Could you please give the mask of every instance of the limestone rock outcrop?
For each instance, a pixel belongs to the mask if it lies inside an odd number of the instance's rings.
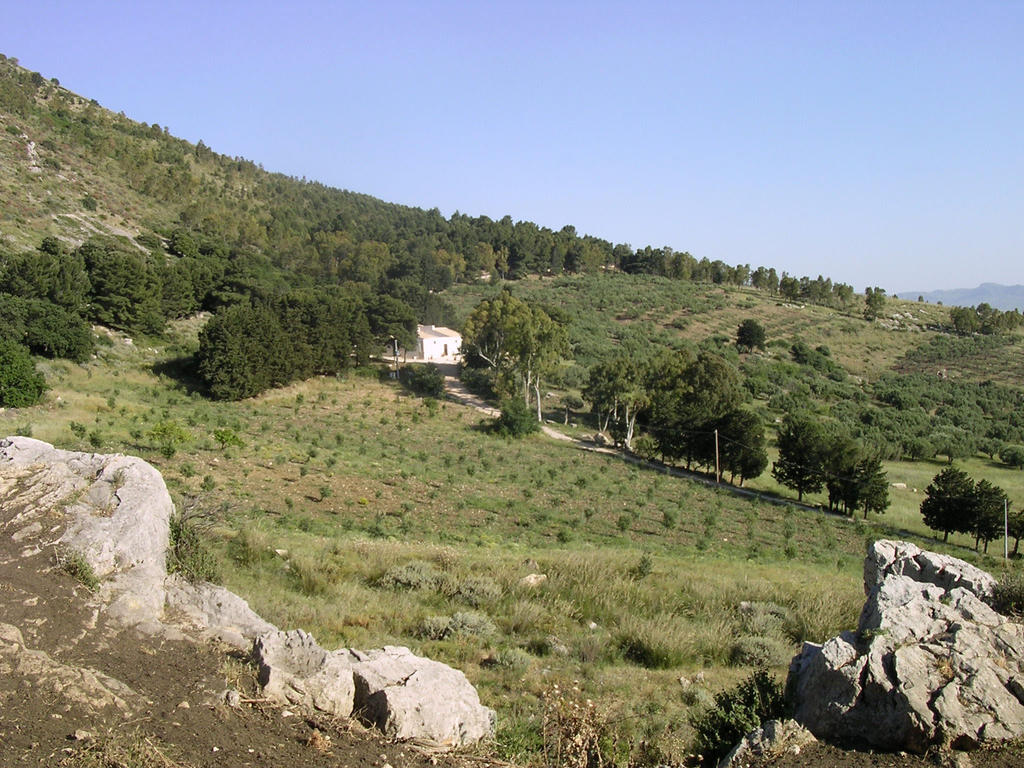
[[[265,694],[281,702],[299,705],[334,715],[347,716],[353,714],[368,724],[378,727],[386,736],[399,740],[413,739],[446,748],[463,746],[494,736],[494,711],[481,705],[476,690],[461,672],[441,663],[415,655],[408,648],[395,646],[367,652],[352,649],[324,650],[307,632],[297,630],[289,632],[271,632],[256,638],[252,653],[259,669],[259,678]]]
[[[985,742],[1007,740],[1024,735],[1024,626],[998,614],[985,602],[995,582],[990,575],[956,558],[926,552],[906,542],[880,541],[872,545],[865,561],[865,589],[868,595],[855,632],[847,631],[821,645],[807,643],[791,664],[787,687],[795,704],[795,718],[820,739],[847,746],[881,750],[922,752],[932,745],[971,748]]]
[[[360,659],[352,668],[355,687],[354,707],[361,717],[380,728],[387,736],[397,739],[424,739],[442,747],[454,747],[474,743],[494,736],[495,712],[481,705],[476,691],[462,672],[436,661],[417,656],[406,647],[386,646],[382,649],[363,654],[356,652]]]
[[[10,537],[25,556],[51,547],[83,557],[101,583],[92,607],[117,625],[177,639],[193,637],[213,638],[254,652],[266,694],[285,703],[346,717],[356,715],[394,739],[413,739],[448,748],[470,744],[494,735],[494,712],[480,704],[477,692],[461,671],[411,653],[408,648],[390,647],[366,652],[347,649],[327,651],[302,629],[284,633],[257,615],[240,596],[212,584],[193,584],[166,572],[172,502],[159,471],[141,459],[119,455],[87,454],[56,449],[41,441],[21,436],[0,439],[0,534]],[[91,670],[66,667],[27,647],[17,626],[0,624],[0,674],[10,673],[53,682],[67,699],[75,690],[100,705],[126,710],[134,694],[127,686]]]
[[[742,766],[755,759],[762,761],[767,758],[777,758],[787,754],[799,754],[804,747],[815,742],[815,737],[808,730],[792,719],[785,720],[771,720],[746,735],[718,764],[718,768],[730,768]]]

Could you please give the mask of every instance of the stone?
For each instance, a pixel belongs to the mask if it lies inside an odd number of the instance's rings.
[[[166,602],[168,607],[179,611],[197,627],[229,645],[244,650],[250,650],[255,638],[277,630],[274,626],[257,615],[244,599],[224,588],[207,583],[193,584],[175,574],[166,579]]]
[[[318,645],[312,635],[302,630],[268,632],[258,637],[253,644],[253,657],[258,667],[258,676],[265,695],[283,703],[299,705],[333,715],[348,717],[352,714],[354,701],[354,688],[352,668],[355,656],[346,651],[329,652]]]
[[[812,733],[795,721],[789,720],[771,720],[746,735],[718,764],[718,768],[729,768],[743,765],[747,761],[757,758],[777,758],[787,754],[799,754],[804,747],[817,741]]]
[[[520,579],[519,584],[524,587],[529,588],[536,588],[547,581],[547,575],[539,573],[530,573]]]
[[[922,550],[914,544],[899,541],[879,540],[872,544],[865,559],[864,570],[865,595],[881,583],[887,575],[906,575],[921,583],[930,583],[948,589],[954,586],[966,588],[984,600],[991,595],[995,580],[991,575],[972,565],[956,558]]]
[[[982,743],[1012,739],[1024,734],[1024,627],[995,612],[983,599],[991,594],[995,580],[987,573],[953,557],[923,551],[907,542],[878,541],[869,549],[864,568],[867,597],[855,632],[845,632],[821,645],[807,643],[791,663],[788,684],[795,707],[794,717],[820,739],[851,747],[893,751],[923,752],[932,747],[974,748]]]
[[[494,737],[495,712],[480,704],[478,694],[462,672],[436,661],[417,656],[405,647],[387,646],[383,649],[360,655],[360,660],[353,665],[356,710],[364,720],[380,729],[387,737],[400,740],[413,739],[445,748],[460,747]]]

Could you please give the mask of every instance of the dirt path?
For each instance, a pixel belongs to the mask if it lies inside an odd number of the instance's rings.
[[[541,424],[541,430],[548,438],[572,444],[580,450],[612,456],[626,462],[672,476],[691,480],[747,499],[757,499],[778,506],[792,506],[812,511],[825,511],[818,507],[761,493],[729,484],[717,482],[701,474],[671,466],[611,447],[599,445],[591,440],[575,438],[546,424]],[[443,374],[446,395],[451,400],[475,409],[493,419],[500,415],[499,410],[468,390],[458,377],[458,366],[454,364],[437,364]],[[843,516],[837,516],[841,519],[848,519]]]

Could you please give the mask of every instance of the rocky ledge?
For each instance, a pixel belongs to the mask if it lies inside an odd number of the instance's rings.
[[[23,437],[0,439],[0,532],[20,549],[20,557],[27,558],[52,548],[59,557],[82,556],[100,582],[94,609],[106,621],[150,635],[177,640],[214,638],[239,648],[251,649],[267,698],[343,717],[355,716],[392,738],[448,748],[471,744],[494,736],[494,711],[481,705],[476,691],[460,671],[394,646],[366,652],[352,649],[324,650],[304,631],[283,632],[254,613],[243,599],[220,586],[189,583],[165,572],[172,502],[160,473],[142,459],[120,455],[89,454],[59,450],[43,442]],[[0,624],[0,669],[8,672],[57,664],[44,654],[29,648],[17,626]],[[83,696],[98,700],[100,691],[119,709],[130,710],[134,695],[129,686],[90,671],[60,667],[61,679],[83,679]]]
[[[847,631],[821,645],[807,643],[791,664],[787,686],[795,708],[795,718],[821,740],[849,747],[887,751],[923,752],[933,746],[969,749],[985,743],[1014,739],[1024,735],[1024,627],[994,611],[988,604],[995,581],[991,575],[961,560],[922,550],[911,543],[882,540],[871,545],[864,566],[866,599],[856,631]]]

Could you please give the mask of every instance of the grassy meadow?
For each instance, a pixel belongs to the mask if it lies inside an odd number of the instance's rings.
[[[861,567],[865,542],[884,535],[928,536],[914,513],[913,486],[921,490],[936,469],[926,464],[889,467],[891,480],[908,482],[887,515],[864,522],[750,500],[537,435],[517,442],[489,435],[484,417],[463,405],[414,397],[370,368],[340,379],[320,377],[241,402],[212,402],[193,391],[179,361],[194,345],[199,319],[176,324],[165,341],[113,336],[90,363],[40,362],[51,389],[43,405],[0,413],[0,433],[30,435],[68,449],[139,454],[161,469],[177,504],[204,527],[224,584],[246,597],[255,609],[281,628],[306,627],[327,647],[402,644],[464,670],[499,716],[498,750],[508,758],[527,763],[541,760],[541,720],[554,692],[595,702],[594,716],[614,725],[622,751],[643,741],[661,755],[681,760],[690,745],[688,714],[761,664],[781,675],[802,640],[820,641],[855,624],[862,600]],[[975,557],[952,541],[948,551]],[[994,568],[997,559],[977,557],[982,566]]]

